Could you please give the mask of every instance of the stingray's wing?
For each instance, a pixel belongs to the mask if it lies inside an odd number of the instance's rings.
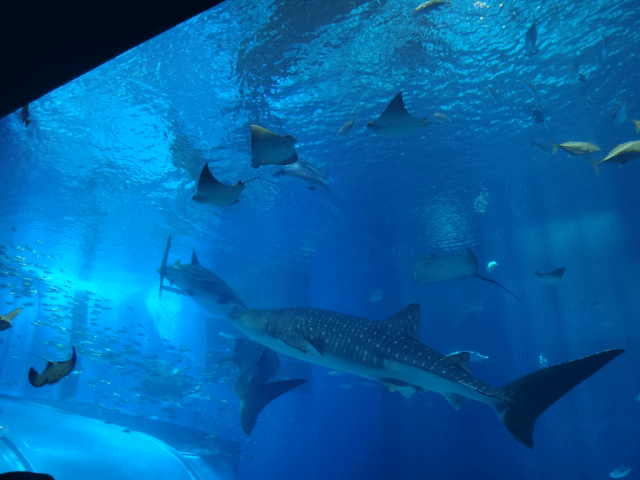
[[[251,137],[252,165],[255,169],[262,165],[289,165],[295,163],[298,159],[294,146],[297,140],[290,135],[281,136],[262,127],[255,125],[251,125]]]
[[[46,384],[52,384],[57,382],[72,372],[76,365],[77,357],[75,347],[72,347],[72,356],[69,360],[61,362],[48,362],[42,374],[38,374],[32,366],[29,371],[29,381],[32,386],[36,387],[40,387]]]
[[[1,319],[5,321],[10,322],[21,312],[22,308],[22,307],[19,308],[12,311],[6,315],[2,316],[0,316]]]
[[[200,203],[210,203],[215,205],[224,206],[238,202],[238,199],[244,188],[244,184],[240,183],[233,185],[227,185],[220,182],[212,175],[207,164],[204,164],[197,187],[197,191],[193,199]]]

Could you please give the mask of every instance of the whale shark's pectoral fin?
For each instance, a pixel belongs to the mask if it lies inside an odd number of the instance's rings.
[[[313,342],[308,339],[302,335],[289,333],[281,333],[283,334],[274,335],[274,337],[280,340],[287,345],[305,354],[309,353],[309,346],[313,347],[319,355],[322,355],[324,350],[317,342]]]
[[[453,393],[445,393],[444,396],[453,408],[457,410],[461,408],[462,405],[467,398],[461,395],[460,395]]]
[[[410,384],[406,382],[391,378],[384,378],[380,379],[381,384],[389,391],[393,392],[397,391],[402,394],[405,398],[410,399],[412,395],[416,392],[422,392],[424,391],[421,387]]]
[[[193,292],[188,291],[174,287],[166,286],[162,286],[161,289],[164,290],[172,292],[177,294],[186,296],[191,297],[193,294]]]

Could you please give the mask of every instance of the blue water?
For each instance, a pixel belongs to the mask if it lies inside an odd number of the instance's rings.
[[[26,128],[17,113],[0,120],[0,245],[7,247],[0,261],[22,275],[1,277],[2,314],[30,301],[9,330],[0,333],[0,392],[21,397],[59,399],[67,382],[77,382],[73,400],[188,426],[240,444],[238,478],[491,478],[605,478],[618,466],[640,468],[640,377],[640,247],[640,161],[600,166],[599,176],[585,157],[546,152],[531,144],[586,140],[603,149],[589,157],[599,161],[616,144],[640,139],[631,120],[618,125],[611,119],[615,107],[626,99],[630,118],[640,118],[638,2],[457,2],[421,16],[410,15],[419,1],[229,1],[147,42],[29,105],[32,123]],[[240,430],[233,365],[206,367],[232,350],[233,341],[215,333],[239,335],[225,318],[213,318],[193,301],[167,292],[158,300],[158,269],[168,234],[174,242],[169,259],[187,262],[194,248],[201,263],[225,280],[251,308],[314,306],[381,321],[414,301],[421,305],[421,341],[443,353],[469,348],[490,357],[472,365],[472,374],[495,387],[539,368],[540,354],[552,365],[613,347],[628,351],[555,403],[536,423],[533,452],[516,442],[488,406],[469,401],[457,412],[441,396],[427,391],[408,400],[368,380],[311,367],[311,394],[286,394],[265,408],[249,438]],[[192,202],[201,167],[207,162],[216,178],[229,184],[263,173],[251,168],[250,124],[297,137],[297,154],[324,171],[330,192],[309,190],[299,179],[266,175],[247,184],[239,203],[225,208]],[[523,299],[522,304],[494,285],[472,278],[425,285],[412,280],[411,261],[432,253],[452,255],[468,247],[478,256],[480,274],[491,260],[499,266],[488,275]],[[382,138],[366,128],[401,90],[409,113],[435,122],[419,133],[396,139]],[[80,371],[54,386],[34,390],[26,380],[27,367],[44,368],[44,362],[24,352],[62,361],[81,338]],[[86,325],[94,336],[69,336],[73,304],[87,289],[93,324]],[[153,362],[167,380],[167,395],[144,393],[157,402],[141,401],[139,387]],[[552,270],[567,266],[560,286],[538,283],[532,272]],[[539,52],[531,57],[524,53],[524,36],[536,15]],[[336,135],[342,125],[356,117],[354,130],[344,139]],[[545,114],[545,123],[535,123],[532,113],[537,104]],[[21,288],[25,278],[46,278],[33,287]],[[537,85],[537,99],[527,90],[524,78]],[[439,124],[432,114],[445,113],[452,123]],[[198,386],[199,394],[171,401]],[[607,38],[606,58],[601,55],[603,37]]]

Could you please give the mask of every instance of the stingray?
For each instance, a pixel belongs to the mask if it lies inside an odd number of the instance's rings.
[[[567,267],[562,267],[560,268],[548,273],[541,273],[536,270],[533,274],[541,281],[550,284],[555,285],[559,284],[564,273]]]
[[[377,120],[368,123],[367,128],[382,136],[389,137],[398,137],[408,135],[426,127],[430,122],[425,118],[417,118],[408,113],[404,105],[401,91],[392,100]]]
[[[12,325],[11,321],[21,312],[22,308],[21,306],[20,308],[16,309],[5,315],[0,315],[0,331],[6,330],[12,327]]]
[[[522,302],[522,300],[513,293],[497,282],[488,278],[482,276],[477,273],[478,262],[475,256],[469,248],[457,255],[451,256],[430,255],[414,261],[412,265],[414,280],[424,283],[434,283],[446,280],[455,279],[461,279],[473,276],[497,285]]]
[[[263,165],[289,165],[295,163],[298,159],[294,146],[297,141],[297,139],[290,135],[281,136],[262,127],[255,125],[251,125],[251,137],[252,167],[257,168]]]
[[[192,198],[197,202],[203,204],[207,203],[219,206],[227,206],[237,203],[240,195],[245,187],[245,184],[241,181],[234,185],[227,185],[220,182],[211,174],[208,164],[205,164],[202,169],[200,177],[197,186],[196,194]]]
[[[76,354],[75,347],[72,347],[72,356],[69,360],[60,362],[54,362],[48,361],[43,373],[39,374],[37,372],[33,367],[30,368],[28,378],[31,385],[35,387],[40,387],[46,384],[54,384],[72,372],[75,367],[77,358]]]

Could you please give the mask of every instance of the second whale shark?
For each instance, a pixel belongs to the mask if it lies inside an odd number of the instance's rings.
[[[158,271],[160,275],[160,281],[159,298],[164,290],[190,297],[210,313],[217,316],[225,316],[235,309],[246,309],[246,305],[235,291],[223,280],[212,271],[202,266],[199,262],[194,249],[192,255],[191,262],[185,265],[178,260],[171,266],[167,266],[168,253],[171,247],[171,234],[167,242],[161,265]],[[176,287],[162,285],[165,278]]]

